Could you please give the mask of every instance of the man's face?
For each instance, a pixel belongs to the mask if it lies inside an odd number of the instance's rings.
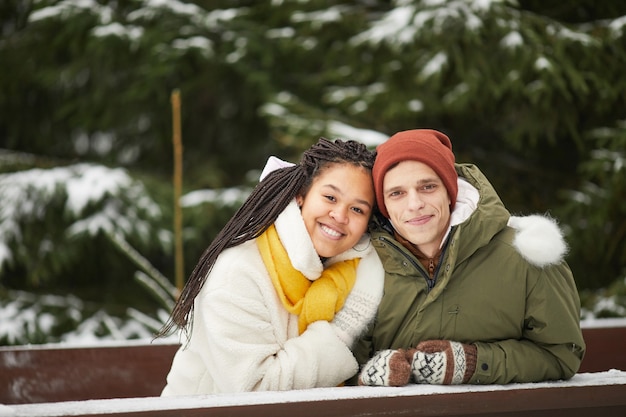
[[[383,186],[384,202],[390,217],[390,221],[397,232],[403,237],[415,245],[425,255],[431,257],[437,253],[450,221],[450,200],[446,189],[440,177],[426,164],[416,161],[407,160],[401,162],[387,172],[384,177]]]

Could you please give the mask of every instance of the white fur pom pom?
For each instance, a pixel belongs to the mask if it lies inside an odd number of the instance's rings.
[[[540,215],[531,215],[522,217],[511,216],[508,223],[512,227],[516,229],[516,235],[513,242],[514,246],[518,251],[527,261],[536,266],[541,267],[560,262],[567,252],[567,245],[565,241],[561,230],[554,219]]]

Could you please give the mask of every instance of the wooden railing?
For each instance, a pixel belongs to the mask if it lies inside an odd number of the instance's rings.
[[[95,399],[142,397],[158,396],[165,385],[165,379],[178,346],[174,344],[154,344],[113,345],[96,347],[57,347],[53,345],[5,347],[0,347],[0,404],[87,400]]]
[[[0,347],[0,403],[14,415],[68,415],[165,416],[236,415],[278,416],[295,414],[299,417],[310,416],[380,416],[384,415],[457,416],[565,416],[570,417],[588,415],[625,417],[626,410],[626,372],[605,373],[611,369],[626,370],[626,327],[600,327],[583,329],[588,350],[578,375],[570,383],[535,385],[529,384],[472,388],[472,392],[458,392],[458,387],[441,387],[440,392],[424,394],[424,385],[383,391],[362,387],[331,388],[332,397],[318,397],[324,390],[293,391],[279,394],[249,393],[238,398],[243,404],[220,404],[215,398],[225,399],[229,396],[172,399],[147,397],[159,397],[177,345],[160,343],[146,344],[142,343],[93,347],[67,347],[55,345]],[[603,372],[614,378],[607,383],[585,383],[584,374]],[[38,414],[44,407],[48,412],[58,409],[58,414]],[[89,411],[90,406],[105,412]],[[313,396],[314,401],[307,401],[307,395]],[[4,407],[0,406],[0,417]]]

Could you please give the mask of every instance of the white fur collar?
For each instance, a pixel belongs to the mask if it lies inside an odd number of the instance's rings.
[[[285,249],[294,268],[301,272],[310,280],[315,280],[320,276],[323,270],[323,266],[319,257],[316,252],[312,242],[309,236],[299,208],[294,198],[277,218],[275,222],[275,226],[279,237]]]
[[[277,232],[294,268],[301,272],[310,280],[315,280],[321,276],[324,267],[315,249],[306,229],[299,207],[294,199],[277,218],[275,225]],[[343,260],[358,258],[362,258],[372,250],[368,234],[365,234],[354,247],[326,261],[326,265],[330,265]]]

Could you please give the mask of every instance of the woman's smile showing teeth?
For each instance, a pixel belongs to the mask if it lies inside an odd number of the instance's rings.
[[[343,236],[343,234],[333,229],[326,225],[320,223],[320,226],[323,232],[333,238],[338,238],[342,236]]]

